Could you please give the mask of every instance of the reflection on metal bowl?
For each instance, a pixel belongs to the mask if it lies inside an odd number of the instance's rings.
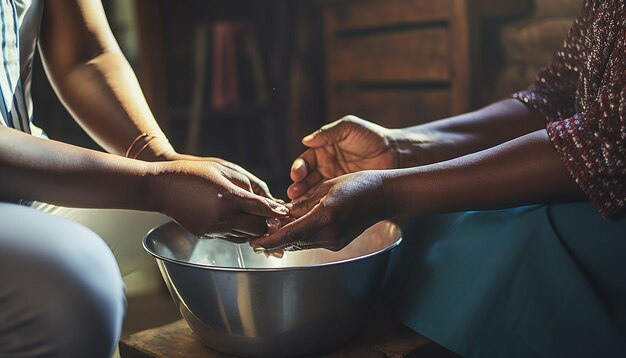
[[[248,245],[237,245],[222,240],[197,238],[172,221],[151,231],[144,240],[144,248],[155,257],[168,288],[182,315],[200,340],[211,349],[238,356],[269,357],[293,356],[331,350],[345,342],[356,334],[368,309],[380,292],[390,253],[400,242],[400,231],[394,224],[385,221],[374,225],[341,251],[336,252],[320,249],[286,253],[282,259],[255,253]]]

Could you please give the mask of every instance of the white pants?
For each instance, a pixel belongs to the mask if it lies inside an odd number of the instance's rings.
[[[36,204],[30,207],[0,202],[0,357],[110,357],[118,341],[125,310],[124,283],[129,294],[144,293],[158,288],[162,283],[157,273],[155,261],[144,252],[140,241],[150,229],[168,221],[167,217],[158,214],[121,210],[79,209],[61,208],[45,204]]]

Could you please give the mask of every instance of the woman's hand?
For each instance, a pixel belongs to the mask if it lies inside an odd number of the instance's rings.
[[[251,245],[257,248],[261,247],[267,250],[297,250],[315,248],[325,248],[335,251],[339,251],[369,227],[387,216],[387,207],[383,187],[384,171],[362,171],[341,176],[322,183],[308,196],[291,203],[290,214],[298,219],[265,237],[251,240]]]
[[[211,162],[216,163],[231,169],[239,173],[247,178],[247,183],[239,183],[245,185],[249,184],[252,190],[255,194],[267,197],[276,201],[283,202],[275,198],[272,195],[267,184],[263,181],[245,169],[238,165],[220,158],[214,157],[202,157],[172,152],[174,153],[166,155],[166,160],[170,161],[175,160],[197,161],[204,162]]]
[[[354,116],[347,116],[339,120],[324,126],[319,130],[304,138],[302,143],[309,147],[293,164],[291,170],[291,178],[294,182],[288,189],[288,196],[292,199],[296,199],[309,192],[323,181],[346,174],[363,170],[380,169],[389,169],[397,167],[397,155],[393,149],[393,140],[391,136],[391,130]]]
[[[161,212],[171,217],[195,235],[202,236],[209,235],[238,242],[245,242],[248,238],[264,235],[267,231],[267,218],[285,217],[288,213],[288,209],[270,198],[256,194],[254,188],[259,183],[253,184],[245,174],[217,161],[207,160],[194,160],[188,161],[178,160],[174,161],[154,163],[155,169],[147,195],[149,201],[148,207],[155,211]],[[267,193],[261,189],[261,194]]]

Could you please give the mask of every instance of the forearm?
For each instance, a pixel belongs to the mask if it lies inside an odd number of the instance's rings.
[[[148,181],[152,172],[150,163],[133,160],[69,145],[59,142],[37,138],[12,129],[0,126],[0,200],[14,201],[19,199],[36,200],[65,206],[78,207],[118,208],[144,210],[149,210],[147,203]]]
[[[152,160],[169,152],[172,148],[153,116],[146,102],[134,73],[121,52],[114,51],[101,54],[83,63],[76,64],[64,77],[54,80],[58,95],[75,118],[94,140],[109,152],[124,155],[128,147],[139,134],[148,133],[157,137],[142,154],[142,158]],[[136,150],[140,148],[143,143],[138,143]]]
[[[172,149],[158,125],[148,106],[132,69],[121,51],[108,25],[100,0],[47,0],[45,5],[39,42],[39,48],[46,72],[56,92],[66,107],[81,125],[103,148],[112,153],[124,155],[131,142],[142,133],[147,133],[162,139],[155,140],[142,152],[141,159],[156,160]],[[146,143],[142,140],[137,146],[137,150]]]
[[[385,174],[385,194],[390,216],[412,214],[495,209],[530,204],[571,201],[585,199],[584,195],[567,171],[544,130],[539,130],[485,150],[450,160],[429,165],[407,169],[392,170]]]
[[[513,99],[508,99],[500,101],[476,111],[408,128],[391,130],[392,141],[398,154],[399,167],[403,168],[429,164],[447,160],[489,148],[545,127],[545,120],[536,112],[527,108],[523,103]]]

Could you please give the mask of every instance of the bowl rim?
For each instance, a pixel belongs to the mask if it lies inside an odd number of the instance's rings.
[[[216,271],[241,272],[279,272],[310,269],[321,267],[334,266],[364,260],[394,249],[402,242],[403,237],[401,236],[391,244],[379,250],[360,256],[335,261],[325,262],[317,264],[309,264],[285,267],[249,268],[243,268],[223,266],[216,266],[204,264],[189,262],[168,257],[158,254],[147,247],[147,241],[151,233],[161,227],[161,225],[150,230],[142,240],[142,245],[145,251],[156,259],[162,261],[189,267],[213,270]]]

